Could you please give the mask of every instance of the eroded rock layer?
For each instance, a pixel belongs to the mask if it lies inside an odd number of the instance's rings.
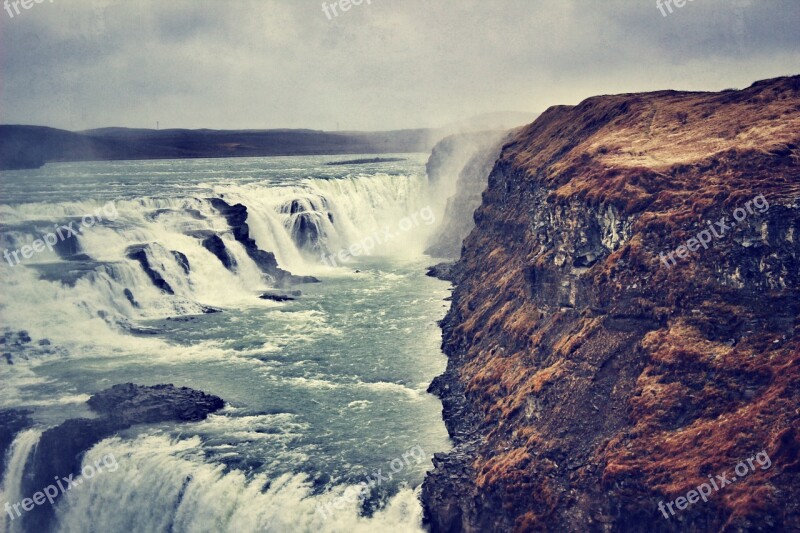
[[[491,174],[462,256],[451,274],[458,285],[442,331],[449,368],[430,388],[442,397],[446,423],[456,446],[450,454],[437,455],[422,492],[432,531],[685,531],[788,530],[800,528],[800,241],[800,76],[758,82],[746,90],[717,93],[664,92],[596,97],[573,107],[553,107],[504,146]],[[665,516],[657,505],[674,501],[719,474],[734,475],[734,467],[763,451],[770,459],[770,467],[756,467],[703,499]]]

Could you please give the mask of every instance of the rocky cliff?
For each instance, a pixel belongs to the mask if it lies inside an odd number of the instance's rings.
[[[452,453],[437,454],[422,491],[431,531],[755,531],[800,529],[800,147],[800,76],[758,82],[746,90],[717,93],[660,92],[590,98],[577,106],[552,108],[506,143],[492,171],[462,256],[452,272],[457,284],[450,310],[442,324],[448,370],[430,386],[443,400],[445,421],[455,445]],[[713,482],[715,489],[701,499],[696,490]]]

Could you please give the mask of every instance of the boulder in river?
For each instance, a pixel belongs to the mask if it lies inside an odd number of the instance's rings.
[[[128,383],[116,385],[93,395],[87,403],[99,418],[70,419],[44,432],[28,464],[28,474],[23,478],[22,494],[33,494],[52,484],[55,476],[64,477],[80,472],[83,455],[97,443],[136,424],[171,422],[191,422],[203,420],[210,414],[223,408],[225,403],[221,398],[193,389],[171,385],[143,386]],[[25,531],[48,531],[54,514],[54,506],[41,504],[22,517]]]
[[[296,299],[302,295],[301,291],[297,290],[284,291],[274,290],[265,291],[259,298],[266,300],[270,300],[278,302],[292,301]]]

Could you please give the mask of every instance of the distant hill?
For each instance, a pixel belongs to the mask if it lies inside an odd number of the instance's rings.
[[[119,128],[105,128],[74,132],[47,127],[18,125],[0,125],[0,169],[37,168],[47,162],[66,161],[163,159],[309,155],[318,155],[429,152],[437,138],[436,130],[420,129],[374,132],[328,132],[303,129],[245,130],[173,129],[161,130]]]
[[[438,141],[447,136],[458,133],[492,130],[506,130],[532,122],[538,116],[532,113],[510,112],[495,112],[475,116],[440,128],[414,129],[374,132],[347,131],[334,132],[306,129],[237,130],[187,129],[170,129],[162,130],[110,127],[75,132],[42,126],[18,125],[0,125],[0,170],[40,167],[47,162],[72,161],[165,159],[311,155],[367,154],[429,152]]]

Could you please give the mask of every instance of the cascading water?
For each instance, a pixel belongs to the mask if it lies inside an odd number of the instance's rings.
[[[313,495],[309,484],[303,476],[285,474],[271,480],[262,474],[249,479],[241,471],[226,472],[223,468],[203,462],[200,440],[196,438],[178,441],[152,436],[129,442],[113,439],[100,444],[87,454],[85,465],[113,455],[121,470],[100,474],[87,485],[67,494],[57,517],[58,529],[66,533],[84,533],[92,531],[262,531],[266,532],[305,531],[333,532],[338,531],[365,532],[388,530],[402,532],[416,530],[401,524],[416,524],[421,517],[411,489],[403,489],[385,509],[368,519],[358,515],[356,502],[349,502],[329,518],[318,510],[329,503],[335,504],[346,488],[320,496]],[[120,513],[120,509],[137,508],[137,513]],[[151,502],[146,510],[139,507],[142,501]]]
[[[419,256],[434,221],[418,213],[439,207],[430,195],[420,155],[405,163],[370,167],[325,167],[323,158],[282,158],[252,161],[245,172],[231,174],[226,161],[172,162],[172,172],[165,171],[163,162],[72,164],[41,169],[21,178],[19,187],[49,185],[61,191],[41,190],[42,203],[24,203],[25,194],[0,207],[2,248],[14,251],[71,222],[76,226],[112,201],[113,213],[15,266],[3,260],[0,311],[8,363],[0,358],[0,407],[31,408],[49,425],[88,414],[84,403],[90,394],[117,383],[175,383],[217,394],[230,402],[225,411],[203,423],[156,428],[100,442],[84,458],[85,465],[112,452],[120,469],[99,476],[56,502],[54,531],[325,531],[418,530],[422,512],[412,487],[419,487],[431,454],[448,446],[437,400],[424,392],[431,378],[442,370],[445,360],[437,356],[444,284],[424,276],[425,259]],[[298,301],[281,304],[257,297],[277,281],[263,266],[265,252],[272,253],[279,269],[320,278],[322,283],[296,286],[303,294]],[[342,502],[341,495],[416,444],[426,451],[426,460],[404,466],[362,500]],[[322,259],[387,231],[395,237],[367,253],[351,253],[345,268],[327,266]],[[158,180],[147,179],[148,164],[158,168]],[[242,211],[236,205],[246,207],[246,221],[235,219]]]
[[[98,317],[114,326],[148,318],[199,314],[211,307],[225,307],[252,303],[254,293],[269,288],[269,283],[242,245],[234,239],[226,220],[204,198],[144,198],[113,202],[114,214],[73,236],[75,254],[61,258],[48,248],[24,264],[10,268],[8,260],[1,268],[10,299],[43,303],[35,295],[52,294],[58,299],[68,299],[90,319]],[[423,175],[375,175],[326,179],[307,178],[295,185],[285,186],[257,183],[213,185],[213,196],[232,204],[246,205],[248,230],[260,249],[274,253],[279,266],[300,274],[324,272],[321,257],[349,247],[373,232],[397,225],[397,221],[426,207],[427,184]],[[89,202],[73,202],[46,206],[57,224],[39,222],[41,205],[3,206],[3,220],[14,229],[3,232],[3,247],[17,250],[58,226],[80,219],[81,213],[96,213],[100,204]],[[401,236],[393,245],[376,249],[374,253],[399,256],[418,253],[424,238],[418,233],[431,231],[428,223],[418,225],[414,234]],[[228,266],[204,246],[204,237],[218,236],[230,260]],[[34,328],[33,315],[26,315],[19,327]],[[140,249],[146,264],[131,258]],[[51,289],[41,286],[50,281]],[[418,243],[411,249],[410,241]]]
[[[19,432],[16,436],[7,454],[6,468],[2,481],[2,491],[0,491],[0,502],[7,502],[12,506],[10,515],[6,509],[2,509],[2,516],[0,516],[0,530],[4,533],[15,533],[21,530],[20,522],[12,505],[17,504],[19,510],[19,503],[27,496],[22,493],[22,481],[27,461],[38,443],[41,436],[41,431],[37,429],[30,429]]]

